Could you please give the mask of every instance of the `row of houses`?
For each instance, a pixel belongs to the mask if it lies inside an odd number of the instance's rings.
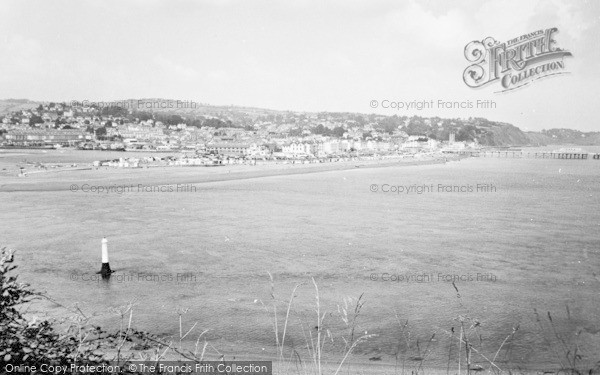
[[[364,142],[359,140],[329,140],[331,141],[319,142],[294,142],[282,145],[282,151],[284,155],[326,155],[342,153],[346,153],[350,151],[356,151],[367,150],[383,152],[388,151],[392,148],[392,144],[390,142],[368,141]]]
[[[358,152],[363,151],[378,152],[382,153],[399,150],[412,151],[423,150],[430,151],[438,148],[439,142],[435,140],[420,136],[408,137],[405,142],[397,144],[390,142],[380,141],[342,140],[334,140],[323,142],[293,142],[282,145],[282,153],[286,156],[300,156],[311,155],[318,156],[342,154],[354,151]]]
[[[30,129],[26,130],[10,130],[3,135],[4,139],[8,142],[15,143],[46,143],[50,144],[59,143],[63,144],[64,143],[81,142],[92,139],[92,135],[81,130],[75,129],[60,130],[56,129]]]
[[[141,140],[160,140],[168,138],[163,131],[164,127],[160,126],[150,126],[142,124],[124,124],[111,128],[107,128],[107,135],[118,135],[124,138],[133,138]]]
[[[204,150],[205,152],[212,153],[229,156],[240,156],[263,157],[269,156],[271,152],[268,147],[254,143],[214,143],[205,145]]]
[[[291,142],[280,145],[282,156],[288,157],[313,156],[322,156],[347,153],[352,150],[369,150],[381,152],[389,151],[391,148],[391,144],[387,142],[378,142],[372,141],[364,142],[349,140],[343,140],[341,141],[333,140],[324,142]],[[223,155],[234,156],[267,157],[271,155],[273,150],[267,146],[254,143],[244,143],[223,142],[209,144],[205,146],[203,151]]]

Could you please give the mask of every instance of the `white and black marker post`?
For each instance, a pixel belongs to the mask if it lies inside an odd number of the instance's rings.
[[[110,268],[108,254],[107,238],[106,240],[105,236],[102,240],[102,261],[101,270],[97,273],[101,273],[102,278],[109,278],[112,272]]]

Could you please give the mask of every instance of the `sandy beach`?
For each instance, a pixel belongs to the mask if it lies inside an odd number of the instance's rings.
[[[84,185],[103,186],[107,191],[109,186],[147,186],[193,184],[286,175],[326,172],[362,168],[377,168],[397,166],[412,166],[444,163],[458,160],[462,157],[447,155],[418,155],[401,158],[390,158],[374,160],[354,160],[304,164],[287,162],[260,162],[254,165],[189,166],[166,166],[131,168],[93,167],[91,157],[84,150],[67,153],[63,151],[31,152],[24,150],[13,151],[0,153],[0,191],[62,191],[70,189],[74,185],[80,187]],[[106,153],[106,157],[132,157],[137,155],[118,153]],[[39,163],[58,166],[57,168],[41,169],[32,167]],[[19,176],[18,165],[27,165],[24,176]]]

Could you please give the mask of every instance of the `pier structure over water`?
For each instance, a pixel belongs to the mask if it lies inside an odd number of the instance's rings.
[[[600,160],[600,154],[596,153],[578,152],[563,152],[559,151],[545,152],[532,152],[514,151],[508,150],[504,151],[498,150],[462,150],[458,151],[444,151],[447,153],[451,153],[465,156],[480,157],[512,158],[552,159],[571,159],[584,160],[589,158],[591,159]]]

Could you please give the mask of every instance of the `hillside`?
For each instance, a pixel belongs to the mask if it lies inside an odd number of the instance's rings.
[[[25,99],[8,99],[4,100],[0,100],[0,116],[16,111],[25,110],[37,107],[41,103],[39,102],[32,101]]]
[[[582,132],[570,129],[552,129],[548,130],[544,130],[540,132],[527,132],[526,134],[532,145],[570,144],[579,145],[600,145],[600,132]]]
[[[108,117],[137,117],[141,119],[153,118],[171,124],[183,122],[189,126],[238,127],[250,130],[267,126],[279,133],[296,136],[305,132],[317,134],[342,134],[350,128],[354,130],[353,134],[358,134],[363,137],[380,134],[394,134],[400,132],[410,135],[421,135],[440,140],[447,140],[450,133],[455,133],[457,141],[476,142],[485,146],[512,146],[565,144],[586,145],[600,145],[600,132],[585,132],[569,129],[552,129],[539,132],[524,132],[512,124],[492,121],[484,118],[471,118],[467,119],[411,116],[387,116],[371,114],[319,112],[321,113],[283,111],[241,106],[216,106],[197,102],[152,98],[119,100],[96,105],[92,112],[83,110],[80,104],[73,107],[76,115]],[[23,99],[0,100],[0,118],[5,115],[35,108],[39,105],[48,103]],[[72,103],[64,103],[68,106]]]

